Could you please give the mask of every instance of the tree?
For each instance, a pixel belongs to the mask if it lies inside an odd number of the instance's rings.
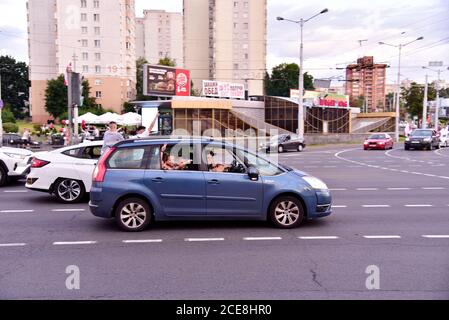
[[[416,116],[420,119],[422,118],[423,107],[424,93],[424,87],[420,85],[419,86],[416,82],[412,82],[410,88],[404,88],[402,91],[402,97],[405,102],[405,108],[412,118]],[[436,89],[429,85],[428,97],[428,101],[436,100]]]
[[[365,97],[362,95],[359,96],[351,101],[351,107],[358,108],[362,109],[362,112],[364,112],[365,106]]]
[[[91,88],[88,80],[84,80],[82,83],[82,91],[83,103],[82,107],[88,109],[93,109],[97,108],[96,98],[91,96],[90,94],[91,90]]]
[[[45,107],[46,111],[56,119],[60,118],[67,110],[68,102],[68,92],[67,87],[64,80],[64,75],[60,75],[58,78],[47,81],[47,87],[45,93]]]
[[[136,99],[140,101],[144,101],[147,97],[146,98],[143,94],[143,84],[144,70],[143,68],[145,64],[148,64],[148,61],[144,58],[139,58],[136,62],[136,86],[137,94]]]
[[[164,58],[159,60],[159,61],[158,65],[172,67],[176,67],[176,61],[171,59],[170,57],[166,57]]]
[[[23,119],[27,114],[26,106],[29,100],[29,92],[30,84],[27,64],[23,62],[18,62],[13,58],[9,56],[0,56],[0,71],[2,82],[1,95],[4,102],[10,105],[10,109],[16,118]]]
[[[267,95],[273,96],[290,97],[290,89],[297,89],[299,86],[299,68],[298,64],[294,63],[286,64],[288,63],[283,63],[273,68],[271,76],[267,73],[265,79],[265,88]],[[314,90],[313,77],[307,73],[305,73],[304,78],[304,90]]]
[[[3,123],[16,123],[16,119],[13,113],[9,104],[5,104],[5,106],[2,110],[1,112],[2,114],[2,119]]]
[[[442,89],[439,91],[440,97],[440,98],[447,99],[449,98],[449,88],[445,88],[447,89]]]

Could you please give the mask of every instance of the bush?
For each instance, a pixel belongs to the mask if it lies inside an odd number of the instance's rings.
[[[2,121],[5,123],[16,123],[16,120],[14,115],[12,111],[9,110],[9,108],[4,108],[2,111]]]
[[[3,126],[3,131],[6,133],[18,133],[19,129],[18,125],[17,125],[14,123],[4,123]]]
[[[33,130],[36,132],[41,132],[42,130],[41,125],[37,124],[34,124],[33,126]]]

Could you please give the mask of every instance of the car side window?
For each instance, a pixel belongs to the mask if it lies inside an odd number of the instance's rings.
[[[169,171],[200,171],[200,161],[195,161],[195,148],[193,144],[168,144],[160,146],[160,166],[162,170]]]
[[[84,148],[83,153],[82,151],[81,158],[83,159],[87,159],[98,160],[101,156],[101,146],[90,146],[92,147],[88,147]]]
[[[112,155],[108,161],[108,167],[112,169],[143,169],[145,165],[145,157],[144,159],[145,151],[145,147],[140,147],[138,148],[127,148],[119,149]]]
[[[74,148],[76,149],[71,149],[63,152],[62,154],[66,155],[70,157],[77,158],[79,157],[79,153],[81,148]]]
[[[246,173],[246,168],[242,162],[238,159],[232,151],[228,149],[223,147],[207,146],[205,149],[205,161],[207,164],[209,172],[222,173]]]

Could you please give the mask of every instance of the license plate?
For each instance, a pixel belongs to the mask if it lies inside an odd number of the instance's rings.
[[[411,143],[415,144],[419,144],[421,142],[417,141],[414,141]]]

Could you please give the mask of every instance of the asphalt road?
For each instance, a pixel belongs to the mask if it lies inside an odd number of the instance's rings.
[[[300,229],[286,231],[274,229],[266,223],[251,222],[197,223],[160,223],[144,233],[130,234],[119,232],[113,222],[94,218],[85,203],[69,206],[59,204],[49,195],[27,191],[20,182],[0,190],[0,299],[449,299],[449,148],[434,152],[394,150],[390,152],[378,151],[366,152],[352,145],[308,149],[305,153],[288,153],[281,156],[281,162],[323,179],[334,192],[334,215],[324,220],[305,223]],[[80,290],[66,289],[66,267],[76,265],[80,271]],[[380,290],[367,290],[368,266],[377,266],[380,273]]]

